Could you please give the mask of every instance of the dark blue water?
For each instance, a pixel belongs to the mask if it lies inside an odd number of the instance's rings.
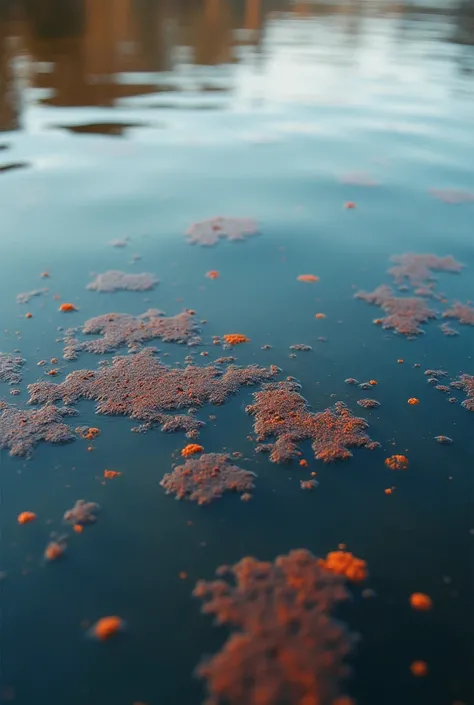
[[[309,443],[301,445],[310,468],[273,465],[248,439],[253,421],[244,413],[253,391],[246,388],[221,408],[203,407],[197,415],[208,422],[199,440],[208,452],[242,451],[242,466],[259,474],[251,503],[230,495],[207,507],[172,501],[158,484],[186,442],[183,434],[129,433],[134,421],[95,415],[93,402],[79,402],[77,424],[101,427],[92,453],[81,439],[67,446],[39,445],[27,461],[1,453],[0,568],[7,575],[1,583],[1,698],[23,705],[169,705],[202,703],[205,689],[191,674],[203,654],[218,651],[228,632],[213,627],[190,594],[195,581],[248,554],[267,560],[301,546],[323,556],[342,542],[367,562],[375,599],[355,598],[340,615],[361,637],[348,690],[362,704],[447,705],[472,701],[472,621],[474,514],[472,415],[426,383],[425,368],[445,368],[451,376],[474,372],[474,328],[461,326],[458,338],[443,337],[436,321],[425,325],[426,334],[412,341],[371,324],[381,311],[353,298],[354,291],[388,283],[389,256],[409,251],[450,254],[467,266],[461,275],[439,274],[439,288],[449,300],[474,300],[474,203],[447,205],[430,196],[429,188],[474,191],[474,36],[472,7],[412,8],[402,6],[263,3],[179,3],[171,8],[160,2],[36,3],[5,7],[2,22],[0,167],[17,166],[0,173],[0,255],[1,351],[19,350],[27,361],[18,398],[2,383],[1,399],[24,406],[28,399],[26,385],[44,377],[38,360],[59,357],[60,381],[71,369],[96,368],[100,358],[85,354],[73,363],[62,362],[59,326],[78,325],[94,316],[112,311],[138,314],[152,306],[174,314],[189,306],[205,321],[204,337],[243,332],[252,342],[235,350],[239,364],[275,364],[302,382],[302,393],[315,411],[341,400],[370,423],[369,435],[382,445],[377,451],[355,450],[351,460],[327,466],[313,459]],[[183,234],[191,222],[218,215],[256,218],[262,234],[238,245],[224,241],[212,249],[188,246]],[[62,532],[62,514],[80,497],[103,507],[97,525],[71,538],[65,560],[45,566],[42,556],[52,530]],[[92,273],[112,269],[155,273],[161,282],[153,292],[101,294],[85,289]],[[85,625],[107,614],[118,614],[128,623],[125,635],[104,645],[87,639]],[[425,615],[409,609],[408,596],[416,590],[430,594],[435,608]],[[396,451],[409,457],[409,470],[393,475],[383,460]],[[345,173],[367,172],[378,187],[343,185]],[[157,342],[169,362],[185,360],[186,347]],[[350,376],[380,382],[369,394],[343,383]],[[409,665],[420,658],[430,665],[428,678],[413,679]],[[50,293],[17,305],[16,294],[45,286]],[[299,480],[317,471],[318,490],[302,493]],[[23,509],[36,512],[37,522],[21,528],[15,519]],[[355,401],[373,395],[382,403],[380,409],[363,411]],[[62,315],[53,294],[77,305],[78,313]],[[312,351],[288,357],[295,342],[311,345]],[[221,348],[210,346],[201,365],[223,355]],[[316,285],[296,281],[303,272],[320,276]],[[124,473],[103,485],[105,467]],[[432,437],[450,435],[454,445],[440,447]],[[129,237],[127,248],[111,248],[109,240]],[[218,281],[204,278],[210,268],[221,272]],[[405,403],[413,395],[421,400],[416,408]],[[343,209],[346,201],[356,201],[356,210]],[[396,491],[388,497],[383,490],[394,483]]]

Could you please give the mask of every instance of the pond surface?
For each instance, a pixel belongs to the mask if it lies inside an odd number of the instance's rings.
[[[244,411],[258,387],[243,387],[221,407],[205,403],[195,414],[206,423],[197,440],[208,452],[244,454],[234,463],[257,474],[249,503],[230,492],[206,507],[167,496],[159,483],[189,441],[183,432],[130,433],[137,421],[124,416],[95,414],[95,401],[80,399],[69,425],[99,427],[98,438],[62,444],[40,442],[26,459],[1,451],[0,568],[2,572],[0,701],[26,705],[197,705],[205,700],[206,684],[192,675],[203,654],[217,653],[230,632],[200,613],[201,603],[190,595],[197,579],[211,580],[217,567],[251,555],[267,561],[300,547],[322,557],[342,544],[367,563],[367,583],[350,587],[352,598],[337,614],[360,639],[350,659],[352,674],[342,687],[361,705],[444,705],[472,703],[472,613],[474,541],[473,415],[460,405],[467,395],[455,387],[444,393],[428,383],[425,369],[446,370],[441,386],[474,372],[474,327],[441,315],[455,302],[474,300],[474,10],[471,4],[432,7],[381,3],[192,2],[40,0],[5,4],[1,23],[0,146],[0,286],[2,351],[25,359],[17,397],[1,382],[1,400],[29,412],[27,385],[39,381],[63,382],[71,370],[93,369],[114,355],[82,352],[75,361],[62,360],[64,330],[110,311],[138,315],[154,307],[171,316],[192,308],[201,330],[201,348],[150,339],[163,363],[183,366],[190,352],[197,366],[233,354],[238,365],[279,366],[278,380],[294,377],[313,412],[323,411],[339,400],[369,422],[367,432],[380,448],[352,448],[353,458],[328,464],[316,459],[307,439],[291,464],[277,464],[257,452],[252,418]],[[411,252],[452,257],[464,266],[459,273],[431,271],[437,282],[421,299],[438,317],[419,323],[425,334],[408,336],[372,323],[393,313],[354,297],[355,292],[391,284],[397,297],[408,297],[421,282],[393,282],[390,257]],[[259,233],[238,243],[222,237],[213,248],[188,244],[185,234],[191,224],[217,216],[255,219]],[[112,270],[156,275],[160,284],[149,291],[100,292],[86,288],[96,274]],[[61,518],[81,498],[101,505],[97,523],[76,534]],[[108,614],[125,621],[125,632],[103,644],[87,637],[89,626]],[[69,535],[63,560],[48,562],[43,556],[52,532]],[[251,340],[227,352],[211,338],[234,332]],[[416,591],[430,595],[434,608],[426,613],[410,609],[409,596]],[[395,453],[408,457],[407,471],[391,471],[383,461]],[[348,377],[379,382],[368,391],[344,383]],[[426,661],[429,675],[415,678],[409,665]],[[37,521],[21,526],[16,519],[21,511],[34,511]],[[362,409],[356,402],[366,396],[380,401],[380,408]],[[314,471],[319,485],[310,492],[300,488]],[[17,294],[48,288],[22,305]],[[447,337],[439,327],[447,322],[460,334]],[[57,310],[66,301],[79,310],[68,314]],[[304,273],[320,278],[312,284],[297,280]],[[433,438],[448,435],[454,443],[442,446]],[[123,474],[104,481],[105,468]],[[307,352],[289,350],[294,344],[312,346]],[[274,705],[298,705],[285,699]]]

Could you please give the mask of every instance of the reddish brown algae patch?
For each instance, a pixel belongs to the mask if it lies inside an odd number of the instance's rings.
[[[399,255],[395,255],[390,258],[396,265],[387,271],[394,279],[398,283],[402,283],[408,280],[409,284],[413,286],[424,284],[433,280],[433,272],[437,272],[460,273],[465,266],[451,256],[439,257],[432,254],[424,254],[406,253]]]
[[[428,322],[430,319],[434,319],[438,316],[435,311],[427,306],[426,302],[422,298],[414,297],[396,297],[392,288],[385,285],[381,285],[372,292],[359,291],[354,296],[359,299],[363,300],[370,304],[380,307],[388,315],[376,320],[381,324],[383,329],[393,329],[397,332],[408,337],[413,337],[425,333],[419,324]]]
[[[458,380],[452,381],[450,387],[464,391],[467,397],[462,403],[462,406],[469,411],[474,411],[474,375],[462,374]]]
[[[233,566],[223,566],[217,571],[218,579],[212,582],[198,581],[193,594],[204,602],[202,612],[215,616],[217,625],[228,624],[236,630],[226,641],[220,652],[202,662],[196,673],[207,681],[208,693],[205,705],[272,705],[276,703],[297,703],[301,705],[350,705],[354,702],[349,698],[341,698],[340,682],[349,672],[344,660],[352,649],[353,641],[342,624],[332,619],[331,614],[335,607],[349,596],[343,584],[344,578],[324,570],[310,551],[300,549],[278,557],[272,562],[262,562],[248,556]]]
[[[467,304],[463,304],[459,302],[455,302],[450,308],[446,309],[443,313],[443,318],[453,318],[458,320],[460,324],[465,325],[469,325],[474,326],[474,307]],[[446,334],[452,335],[453,333],[446,333],[446,331],[442,331]],[[458,334],[456,332],[453,334]]]
[[[76,411],[72,409],[58,408],[50,403],[42,408],[24,411],[8,405],[0,412],[0,448],[9,448],[11,456],[30,456],[34,447],[41,441],[53,443],[64,443],[76,440],[71,428],[63,422],[63,417],[77,415]]]
[[[226,239],[230,241],[243,241],[247,238],[255,235],[259,233],[257,221],[247,218],[216,217],[215,218],[193,223],[186,232],[187,240],[189,244],[196,244],[202,246],[214,246],[222,239]]]
[[[0,352],[0,382],[6,382],[12,385],[19,384],[22,378],[21,369],[25,361],[22,357],[8,353]]]
[[[174,494],[177,499],[184,499],[197,502],[199,504],[206,504],[222,496],[225,492],[230,491],[246,493],[253,489],[255,474],[240,468],[230,462],[230,456],[225,454],[210,453],[202,455],[198,458],[187,460],[185,464],[175,467],[171,473],[166,473],[159,484],[165,489],[167,494]]]
[[[254,429],[258,443],[275,436],[276,441],[265,445],[260,449],[270,452],[270,461],[278,463],[288,462],[300,455],[298,446],[303,440],[311,439],[315,458],[328,462],[351,457],[350,447],[366,447],[372,449],[378,446],[364,431],[368,426],[366,419],[355,417],[343,402],[338,402],[332,407],[320,412],[310,412],[306,401],[298,392],[301,386],[292,381],[264,384],[262,391],[254,393],[254,403],[246,407],[246,412],[254,417]]]

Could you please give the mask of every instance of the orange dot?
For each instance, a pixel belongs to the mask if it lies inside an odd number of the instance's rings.
[[[393,491],[392,488],[386,488],[384,491],[385,494],[390,495],[394,492]]]
[[[431,598],[427,595],[423,593],[413,593],[410,597],[410,604],[412,608],[417,610],[424,611],[430,611],[433,605]]]
[[[36,518],[36,514],[30,511],[25,511],[21,513],[20,513],[17,518],[18,523],[23,525],[31,522],[35,520]]]
[[[371,379],[373,380],[369,380],[369,384],[373,386],[376,386],[378,383],[378,381]]]
[[[181,450],[181,455],[184,457],[188,457],[197,453],[203,452],[204,448],[204,447],[198,444],[188,444],[186,447]]]
[[[413,675],[417,677],[423,677],[427,675],[428,671],[428,667],[426,662],[422,661],[415,661],[411,663],[410,669]]]
[[[42,272],[40,276],[43,278],[49,278],[50,276],[49,272],[45,271],[43,272]]]
[[[186,580],[188,578],[188,574],[185,572],[183,571],[179,573],[179,578],[182,580]]]
[[[59,311],[64,312],[70,312],[77,311],[77,308],[71,303],[64,303],[60,305],[59,310]]]
[[[356,207],[356,206],[355,202],[349,201],[350,202],[346,202],[344,207],[347,209],[355,209]]]
[[[308,461],[304,459],[303,459],[299,461],[299,465],[303,467],[307,467],[308,465]]]
[[[54,561],[60,558],[64,553],[65,549],[65,545],[52,541],[46,548],[44,554],[45,559],[49,561]]]
[[[116,616],[108,616],[100,619],[92,626],[91,633],[94,637],[102,641],[106,640],[115,635],[124,628],[123,620]]]
[[[25,314],[25,318],[29,319],[33,317],[33,314],[29,312]]]
[[[316,313],[315,316],[316,319],[325,319],[326,317],[327,316],[323,313]]]
[[[397,359],[397,363],[399,364],[403,364],[404,362],[404,360],[402,359]]]
[[[297,280],[303,282],[310,283],[314,283],[319,281],[319,277],[315,275],[309,274],[302,274],[297,277]]]
[[[220,276],[218,271],[216,270],[211,270],[207,272],[205,276],[210,279],[216,279]]]
[[[413,397],[408,399],[408,404],[411,405],[417,405],[420,403],[418,398]]]
[[[80,524],[75,524],[73,528],[73,530],[77,533],[82,533],[83,531],[83,526]]]

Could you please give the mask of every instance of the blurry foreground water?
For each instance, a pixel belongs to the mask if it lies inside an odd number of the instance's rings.
[[[474,10],[471,3],[430,8],[380,3],[241,2],[77,1],[2,4],[0,65],[0,256],[1,352],[19,351],[26,360],[19,396],[10,398],[8,385],[1,383],[2,400],[24,406],[28,399],[26,385],[46,377],[36,362],[58,357],[59,382],[73,369],[97,368],[99,357],[85,353],[75,362],[63,362],[60,326],[79,325],[93,316],[114,311],[138,314],[155,307],[172,315],[191,307],[202,320],[204,342],[227,333],[243,333],[252,340],[229,354],[214,346],[197,349],[197,365],[234,353],[239,364],[278,365],[302,384],[302,393],[315,411],[344,400],[356,415],[366,417],[379,450],[354,449],[354,458],[328,466],[314,459],[308,441],[301,445],[309,466],[271,464],[251,443],[252,419],[244,413],[255,389],[243,389],[222,407],[204,406],[197,415],[208,422],[198,440],[208,452],[242,452],[241,466],[258,474],[252,500],[244,503],[230,493],[206,508],[167,497],[159,483],[187,441],[182,433],[133,434],[129,418],[95,415],[93,402],[81,401],[72,424],[100,427],[90,453],[84,440],[61,446],[40,443],[29,461],[1,454],[0,566],[2,570],[0,700],[25,705],[194,705],[204,700],[204,686],[192,674],[202,655],[218,651],[228,631],[214,627],[190,593],[198,578],[210,579],[218,566],[251,555],[267,560],[301,546],[322,557],[341,543],[367,562],[374,598],[363,599],[358,591],[340,615],[360,636],[347,689],[361,705],[446,705],[472,702],[473,627],[472,622],[474,515],[472,416],[458,404],[426,383],[425,368],[474,374],[474,328],[455,324],[460,336],[444,337],[436,320],[423,326],[427,333],[413,341],[372,324],[380,310],[352,297],[355,291],[389,283],[389,256],[409,252],[452,255],[466,266],[461,275],[439,274],[438,288],[449,301],[474,299],[474,140]],[[262,233],[239,244],[223,240],[213,249],[187,245],[184,233],[191,223],[218,215],[255,218]],[[102,505],[97,524],[70,538],[65,560],[46,565],[42,556],[52,530],[63,534],[62,516],[80,497]],[[161,283],[151,292],[98,293],[85,288],[92,274],[112,269],[156,274]],[[127,624],[127,632],[105,645],[86,638],[87,627],[104,615],[119,615]],[[411,611],[407,599],[412,592],[429,593],[435,607],[428,614]],[[153,341],[171,363],[185,360],[187,347]],[[407,472],[393,473],[383,463],[392,453],[403,453],[410,459]],[[433,197],[429,189],[462,191],[466,202],[451,205]],[[345,385],[345,377],[379,381],[372,392]],[[17,305],[15,295],[47,286],[50,292]],[[413,660],[427,661],[429,676],[416,679],[409,670]],[[24,509],[37,513],[36,523],[20,527],[15,517]],[[299,484],[317,471],[318,488],[305,493]],[[356,400],[374,396],[381,408],[362,410]],[[80,310],[68,316],[57,311],[64,300]],[[320,277],[315,285],[296,281],[305,272]],[[104,482],[103,469],[119,470],[122,476]],[[289,358],[291,344],[313,346]],[[451,436],[453,445],[437,445],[436,435]],[[114,248],[108,242],[126,238],[126,247]],[[219,279],[206,279],[208,270],[219,270]]]

